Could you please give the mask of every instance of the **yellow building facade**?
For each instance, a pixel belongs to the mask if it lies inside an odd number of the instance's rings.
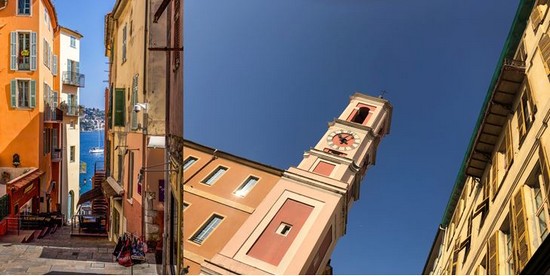
[[[550,72],[550,28],[549,4],[545,1],[521,0],[515,18],[495,72],[467,152],[423,271],[424,274],[550,274],[550,242],[548,238],[550,223],[549,204],[550,169],[549,165],[550,132],[547,128],[550,117],[550,82],[548,76]]]

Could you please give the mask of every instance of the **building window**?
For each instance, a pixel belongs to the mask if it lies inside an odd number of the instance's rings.
[[[123,155],[121,154],[119,154],[117,160],[117,165],[118,171],[117,179],[120,184],[122,182],[123,168]]]
[[[520,137],[520,145],[521,145],[531,126],[534,120],[534,115],[536,111],[535,105],[533,104],[528,83],[526,82],[524,86],[523,92],[520,97],[516,112],[517,114],[517,118]]]
[[[76,38],[72,36],[70,36],[70,47],[75,48],[76,48]]]
[[[221,222],[224,218],[218,215],[213,215],[207,222],[206,224],[201,227],[199,231],[192,236],[191,241],[192,241],[198,244],[202,244],[206,238],[210,235]]]
[[[227,168],[223,167],[218,167],[217,169],[201,182],[203,183],[210,186],[227,171]]]
[[[11,97],[11,104],[12,108],[34,108],[36,104],[36,85],[34,80],[20,80],[16,79],[11,81],[10,87]]]
[[[75,162],[75,155],[76,149],[75,151],[75,146],[70,146],[70,162]]]
[[[505,222],[502,226],[500,232],[500,244],[502,244],[503,262],[503,274],[507,274],[510,275],[514,274],[514,256],[513,252],[514,249],[510,225],[508,217]]]
[[[291,229],[292,229],[292,225],[282,222],[279,226],[276,231],[276,233],[283,236],[287,236]]]
[[[184,162],[183,170],[185,170],[195,163],[198,159],[194,157],[188,157]]]
[[[18,0],[17,15],[31,15],[31,1],[29,0]]]
[[[126,57],[127,38],[127,26],[126,24],[123,28],[122,37],[122,63],[123,63],[127,60]]]
[[[258,182],[259,178],[253,176],[249,176],[246,180],[234,193],[236,195],[242,197],[246,196],[249,192],[256,184]]]
[[[124,127],[125,125],[125,89],[123,88],[116,88],[115,91],[114,113],[114,126],[120,126]]]
[[[47,42],[45,38],[43,41],[43,63],[47,68],[52,69],[50,68],[51,60],[51,48],[48,42]]]
[[[132,199],[133,195],[133,182],[134,178],[133,174],[134,160],[134,152],[130,151],[129,154],[128,173],[128,186],[127,197],[128,199]]]
[[[35,32],[10,32],[10,70],[32,70],[32,71],[36,70],[36,37],[37,37]]]

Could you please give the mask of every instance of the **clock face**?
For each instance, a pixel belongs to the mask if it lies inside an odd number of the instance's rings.
[[[330,133],[327,137],[327,141],[330,147],[339,150],[350,150],[355,148],[360,144],[360,139],[358,135],[348,130],[338,130]]]

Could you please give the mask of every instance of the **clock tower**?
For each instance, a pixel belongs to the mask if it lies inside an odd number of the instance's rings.
[[[205,274],[323,274],[329,265],[330,257],[338,239],[345,234],[348,214],[353,202],[359,199],[361,182],[368,168],[375,164],[377,148],[381,140],[390,130],[392,107],[388,100],[357,93],[352,96],[348,105],[340,116],[329,123],[327,130],[315,146],[304,153],[304,157],[297,167],[291,167],[285,171],[279,180],[221,251],[203,264],[201,272]]]

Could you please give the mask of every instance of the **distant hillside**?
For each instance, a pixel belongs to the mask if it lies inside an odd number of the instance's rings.
[[[80,117],[80,123],[81,131],[92,131],[100,129],[104,129],[105,123],[105,111],[97,108],[88,108],[84,107],[82,115]]]

